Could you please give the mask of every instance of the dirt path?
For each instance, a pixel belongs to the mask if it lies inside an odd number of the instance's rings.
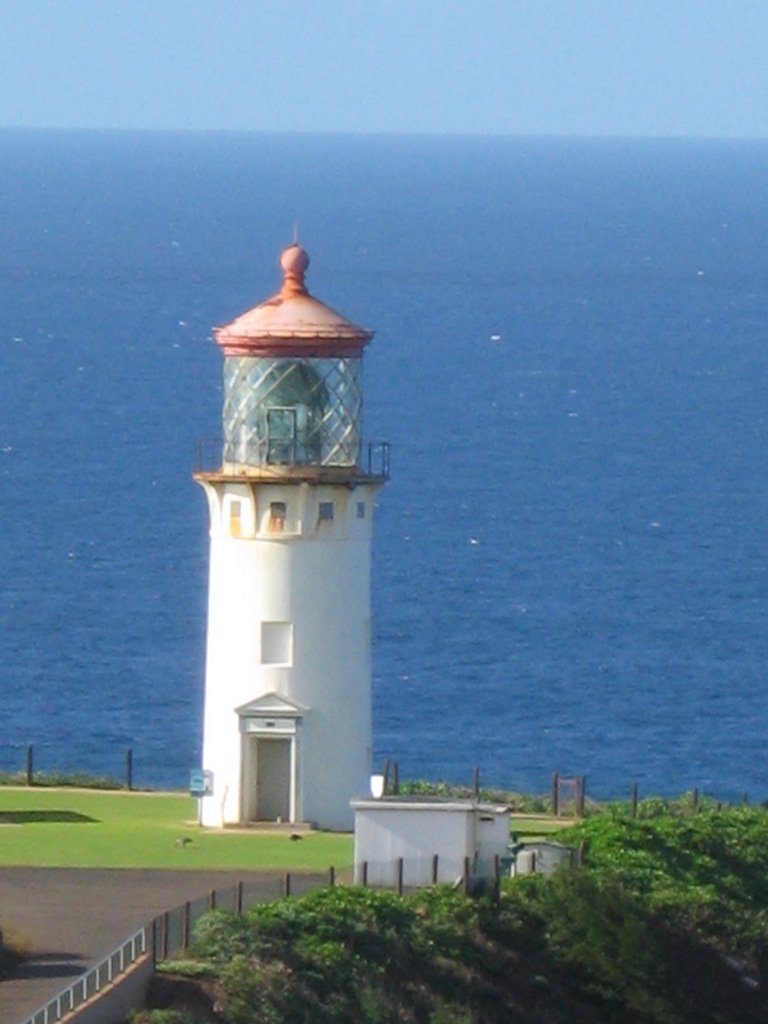
[[[275,874],[238,872],[30,868],[0,868],[0,927],[27,946],[32,955],[13,978],[0,982],[0,1024],[18,1024],[130,935],[156,915],[216,889],[228,888],[241,880],[254,887],[263,888],[265,899],[275,893]]]

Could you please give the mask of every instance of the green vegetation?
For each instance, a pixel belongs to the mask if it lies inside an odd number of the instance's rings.
[[[527,841],[553,837],[556,833],[558,840],[564,841],[562,833],[576,824],[576,820],[571,820],[560,818],[554,818],[543,815],[526,815],[516,814],[512,817],[511,824],[512,833],[516,840]]]
[[[709,810],[694,814],[679,805],[670,812],[657,807],[650,817],[652,805],[641,806],[641,817],[633,821],[614,811],[589,818],[562,836],[564,842],[584,844],[587,863],[593,875],[612,878],[660,919],[682,932],[694,933],[724,954],[742,959],[753,974],[768,968],[768,812],[763,808],[742,807],[720,812]]]
[[[55,866],[115,868],[142,868],[324,871],[331,865],[341,868],[352,864],[352,836],[317,832],[304,835],[302,842],[292,842],[289,833],[204,830],[197,825],[197,803],[192,797],[176,794],[163,794],[2,787],[0,791],[0,865]]]
[[[300,1024],[468,1024],[524,1021],[535,1024],[765,1024],[768,977],[768,810],[745,806],[725,809],[690,794],[673,801],[642,800],[632,820],[627,803],[596,809],[581,823],[549,818],[530,806],[514,816],[513,829],[522,838],[550,834],[583,850],[585,866],[551,878],[530,877],[503,881],[500,892],[474,899],[442,887],[405,897],[357,888],[333,888],[255,908],[241,917],[217,910],[200,921],[191,959],[168,966],[175,973],[157,978],[154,1007],[136,1017],[137,1024],[246,1024],[275,1021]],[[0,787],[0,863],[47,866],[266,869],[319,871],[352,863],[352,839],[347,835],[312,833],[293,843],[288,832],[211,831],[198,828],[196,801],[185,795],[26,787]],[[13,943],[0,940],[0,976],[14,964]],[[508,803],[508,794],[483,794],[485,799]]]
[[[32,786],[59,788],[63,787],[96,789],[103,790],[121,790],[125,788],[124,783],[110,776],[95,776],[85,773],[51,773],[33,772],[32,777]],[[27,786],[26,772],[0,772],[0,786]]]
[[[548,815],[552,813],[552,802],[550,797],[525,794],[514,791],[481,787],[477,796],[482,802],[505,804],[509,806],[513,812],[530,815]],[[409,795],[444,798],[468,799],[474,796],[473,788],[440,781],[435,782],[424,780],[407,780],[399,783],[398,792],[403,795]]]
[[[528,840],[545,838],[568,827],[569,821],[567,817],[552,817],[552,802],[550,797],[535,796],[499,789],[480,788],[477,798],[486,803],[507,805],[513,813],[512,832],[517,839]],[[452,784],[441,781],[433,782],[422,780],[407,780],[399,785],[399,793],[405,796],[419,796],[442,799],[471,799],[474,795],[473,790],[469,787]],[[574,817],[571,822],[576,823]]]
[[[358,888],[325,889],[298,900],[282,900],[255,908],[241,916],[216,910],[199,921],[189,962],[172,965],[177,979],[160,978],[153,1006],[182,1014],[175,1024],[283,1022],[287,1024],[475,1024],[523,1024],[765,1024],[768,977],[768,811],[748,808],[691,814],[689,803],[671,808],[646,806],[636,821],[614,811],[594,815],[561,837],[585,848],[585,866],[545,879],[536,875],[503,881],[500,892],[472,899],[444,886],[407,896]],[[141,1024],[161,1024],[151,1014]]]

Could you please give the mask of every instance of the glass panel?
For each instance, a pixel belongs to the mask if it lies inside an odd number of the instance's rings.
[[[360,447],[360,421],[362,405],[359,358],[286,360],[273,358],[226,357],[224,372],[224,401],[223,420],[225,444],[224,461],[255,465],[272,464],[356,466]]]
[[[297,415],[295,409],[285,408],[272,408],[267,410],[267,434],[268,438],[267,451],[267,460],[268,464],[290,465],[295,462],[296,434],[296,427]]]

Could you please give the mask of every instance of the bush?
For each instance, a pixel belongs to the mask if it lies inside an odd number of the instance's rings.
[[[675,927],[693,932],[726,954],[745,958],[754,968],[768,953],[768,922],[764,916],[768,903],[768,810],[741,806],[727,811],[706,811],[692,816],[669,815],[633,821],[614,813],[592,818],[563,835],[564,842],[585,843],[589,871],[612,878],[637,897],[644,907]]]
[[[93,776],[86,773],[68,773],[56,772],[50,773],[34,772],[31,785],[42,788],[49,787],[76,788],[106,790],[120,790],[125,788],[124,783],[110,776]],[[25,772],[15,772],[13,773],[0,773],[0,785],[23,786],[27,785],[27,777]]]
[[[225,963],[240,955],[253,955],[258,952],[259,946],[258,938],[251,925],[249,918],[226,909],[216,909],[203,915],[194,927],[190,951],[191,955],[216,963]]]
[[[551,813],[552,805],[550,796],[531,795],[502,789],[481,787],[479,794],[480,800],[491,803],[507,804],[515,811],[521,813]],[[407,780],[400,783],[399,790],[401,794],[440,798],[467,799],[474,797],[474,791],[471,787],[453,784],[439,780],[435,782],[424,780]]]
[[[157,963],[155,968],[156,974],[169,975],[174,975],[179,977],[196,979],[201,978],[211,978],[219,976],[215,963],[191,959],[185,960],[162,960]]]
[[[131,1024],[196,1024],[194,1018],[184,1011],[180,1011],[169,1009],[155,1009],[151,1010],[144,1010],[133,1014],[130,1019]]]

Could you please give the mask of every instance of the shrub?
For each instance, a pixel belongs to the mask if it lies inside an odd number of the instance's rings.
[[[765,913],[768,903],[768,812],[761,808],[740,807],[726,811],[709,811],[687,816],[675,814],[633,821],[614,813],[592,818],[562,836],[565,842],[586,844],[588,870],[605,878],[613,878],[628,891],[634,893],[643,906],[674,926],[696,934],[727,954],[746,958],[754,967],[768,951],[768,924]]]
[[[133,1014],[130,1019],[131,1024],[196,1024],[194,1018],[184,1011],[180,1011],[169,1009],[154,1009],[150,1010],[144,1010]]]
[[[251,955],[256,953],[259,947],[257,937],[247,917],[226,909],[216,909],[203,915],[195,925],[190,950],[193,955],[217,963],[224,963],[239,955]]]

